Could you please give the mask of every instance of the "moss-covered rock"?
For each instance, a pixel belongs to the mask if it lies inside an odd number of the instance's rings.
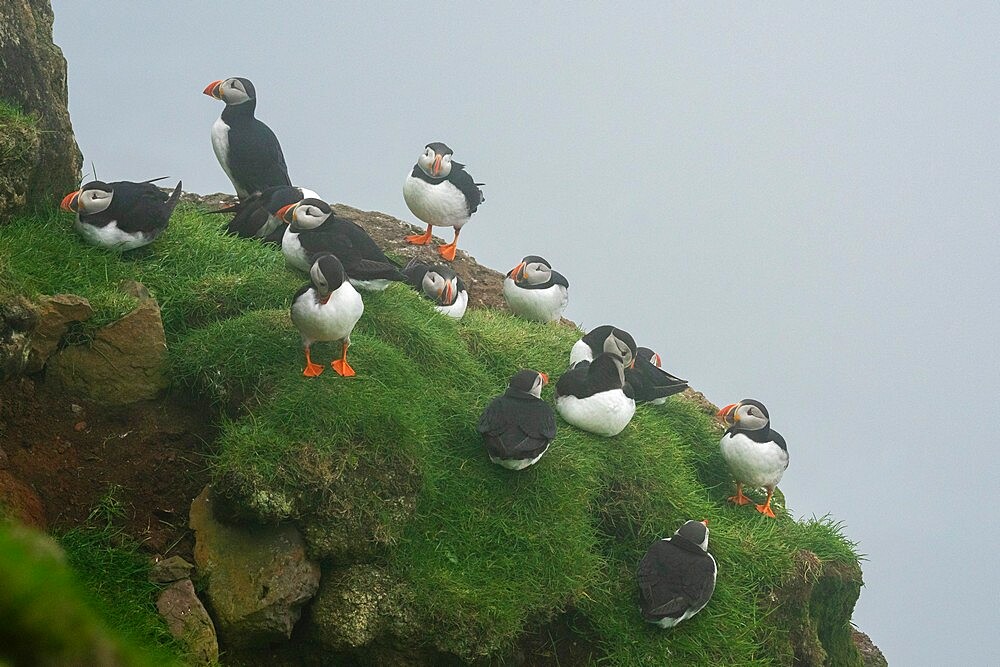
[[[31,177],[37,167],[40,157],[40,135],[35,119],[22,114],[16,109],[0,101],[0,224],[4,223],[16,211],[24,207],[27,201]]]

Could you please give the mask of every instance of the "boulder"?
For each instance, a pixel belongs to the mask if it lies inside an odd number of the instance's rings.
[[[187,650],[189,660],[195,664],[213,665],[219,662],[219,649],[214,625],[205,608],[197,596],[190,579],[182,579],[173,583],[161,592],[156,604],[160,615],[165,619],[171,634],[183,644]]]
[[[68,393],[87,397],[96,402],[111,405],[122,405],[156,397],[169,383],[167,372],[168,360],[166,343],[159,306],[151,297],[143,296],[133,311],[122,318],[98,330],[90,344],[66,347],[51,357],[47,364],[47,377]],[[142,287],[141,294],[147,294]]]
[[[852,634],[853,641],[861,656],[864,667],[888,667],[888,662],[881,650],[875,645],[867,634],[853,629]]]
[[[34,116],[39,136],[39,144],[34,168],[29,171],[28,200],[58,202],[62,195],[74,189],[79,181],[82,156],[75,140],[68,111],[67,64],[61,50],[53,43],[52,34],[54,15],[49,0],[18,0],[0,3],[0,100],[15,104],[23,111]]]
[[[32,176],[39,162],[40,135],[35,118],[21,114],[14,109],[0,107],[0,224],[14,213],[26,205]]]
[[[72,323],[87,321],[92,315],[93,310],[87,299],[71,294],[61,294],[52,296],[44,296],[37,299],[34,305],[37,317],[37,324],[31,336],[30,346],[25,373],[35,373],[41,371],[49,357],[55,352],[62,338]]]
[[[154,561],[150,569],[149,580],[155,583],[170,583],[190,578],[194,566],[183,558],[179,556],[173,556],[166,559]]]
[[[204,579],[207,598],[215,619],[220,639],[225,643],[240,646],[260,645],[288,639],[302,612],[302,608],[315,594],[319,586],[320,566],[306,557],[304,540],[294,526],[246,527],[222,524],[214,515],[210,488],[206,487],[192,503],[189,524],[195,535],[195,559],[198,575]]]
[[[325,648],[335,651],[348,651],[364,647],[372,643],[388,630],[393,609],[392,591],[393,583],[387,573],[372,564],[360,564],[336,569],[326,574],[310,612],[310,632]]]
[[[37,324],[38,319],[37,314],[31,303],[22,297],[13,297],[0,303],[0,382],[8,380],[21,374],[27,364],[30,350],[31,336]]]

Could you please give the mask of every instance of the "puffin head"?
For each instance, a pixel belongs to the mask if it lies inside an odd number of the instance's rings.
[[[527,369],[522,369],[513,375],[509,382],[509,388],[516,389],[528,393],[539,399],[543,387],[549,380],[546,373]]]
[[[638,347],[636,353],[636,359],[650,364],[658,368],[662,368],[662,361],[660,355],[648,348],[644,347]]]
[[[426,272],[421,282],[422,290],[426,296],[441,306],[449,306],[453,304],[458,296],[457,274],[451,268],[441,264],[433,264]]]
[[[633,337],[629,333],[617,328],[612,328],[611,332],[605,340],[603,347],[604,352],[610,352],[616,354],[622,358],[625,367],[633,368],[635,359],[636,347]]]
[[[279,219],[288,224],[290,231],[298,233],[316,228],[325,223],[332,213],[331,207],[325,202],[316,198],[307,198],[294,203],[285,205],[276,210],[274,214]]]
[[[707,551],[709,536],[708,519],[700,521],[694,520],[690,520],[683,524],[673,535],[683,538],[692,543],[699,546],[702,550]]]
[[[329,298],[330,294],[341,286],[347,278],[342,265],[338,258],[331,254],[322,254],[315,259],[310,270],[310,279],[313,286],[323,303]]]
[[[439,142],[433,142],[426,145],[422,154],[418,157],[417,165],[424,173],[433,178],[445,178],[450,174],[452,167],[452,159],[453,151],[446,144]]]
[[[95,214],[106,210],[113,200],[113,190],[107,183],[100,181],[92,181],[85,184],[77,191],[70,193],[64,197],[61,203],[61,208],[66,211],[83,214]]]
[[[507,276],[513,279],[515,283],[534,285],[543,284],[551,280],[552,271],[550,263],[540,256],[525,256],[520,263],[508,272]]]
[[[233,77],[222,80],[216,80],[206,86],[203,93],[214,98],[225,102],[227,106],[237,105],[256,100],[255,89],[249,79],[238,77]]]
[[[720,409],[716,416],[725,423],[729,425],[736,425],[740,430],[753,431],[759,430],[769,427],[769,414],[765,406],[760,402],[753,399],[744,399],[738,403],[727,405]]]

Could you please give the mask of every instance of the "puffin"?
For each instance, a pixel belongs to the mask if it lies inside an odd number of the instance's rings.
[[[485,198],[480,187],[484,183],[476,183],[470,174],[465,171],[465,165],[452,160],[453,150],[443,143],[434,142],[427,145],[405,180],[403,190],[404,199],[411,212],[428,225],[425,234],[407,236],[405,240],[411,244],[422,245],[431,242],[433,226],[454,227],[454,239],[451,243],[438,246],[438,252],[442,258],[448,261],[454,261],[460,231]]]
[[[288,224],[288,228],[282,239],[282,251],[288,264],[301,270],[309,271],[313,259],[320,253],[335,254],[342,264],[351,283],[357,288],[372,291],[382,291],[392,282],[406,282],[406,276],[384,254],[363,228],[351,221],[337,216],[326,202],[317,198],[307,198],[297,202],[283,206],[275,212],[277,218]]]
[[[491,461],[507,469],[521,470],[538,462],[547,451],[556,434],[556,421],[552,408],[540,398],[541,389],[549,380],[545,373],[527,369],[522,369],[513,375],[504,394],[494,397],[484,410],[479,419],[477,429],[482,436]]]
[[[272,186],[253,194],[232,206],[212,211],[212,213],[235,213],[226,228],[228,234],[246,238],[258,238],[265,242],[279,245],[287,227],[275,214],[277,210],[286,205],[298,202],[306,198],[319,198],[318,194],[307,188],[288,186]]]
[[[559,378],[556,387],[556,409],[567,422],[585,431],[608,437],[615,436],[625,428],[634,414],[636,406],[631,386],[626,382],[624,373],[626,366],[619,346],[620,341],[610,334],[604,341],[604,351],[592,361],[582,361],[569,369]]]
[[[503,282],[503,295],[508,306],[515,315],[526,320],[545,323],[559,320],[568,303],[568,280],[561,274],[552,270],[551,263],[539,256],[530,255],[523,258],[520,263],[508,272]]]
[[[232,77],[226,79],[213,81],[204,89],[203,93],[226,104],[219,119],[213,124],[211,134],[213,148],[219,162],[242,200],[271,186],[291,186],[284,157],[278,139],[270,128],[255,117],[256,95],[254,86],[247,78]]]
[[[341,262],[332,254],[324,254],[318,257],[310,269],[310,283],[300,288],[293,297],[291,307],[291,319],[301,335],[307,364],[302,374],[307,377],[317,377],[324,371],[324,366],[311,362],[310,349],[314,342],[342,341],[342,357],[332,361],[331,366],[338,375],[349,377],[357,374],[347,361],[347,351],[350,344],[350,335],[364,311],[364,305],[360,295],[347,279]]]
[[[751,502],[742,492],[742,486],[763,487],[767,490],[767,501],[762,505],[755,505],[757,511],[769,517],[776,517],[770,505],[775,488],[780,481],[790,461],[784,437],[770,427],[769,414],[762,402],[751,399],[745,399],[737,403],[728,405],[719,410],[717,416],[730,426],[723,435],[720,444],[721,453],[736,483],[737,493],[727,499],[740,506]]]
[[[437,311],[455,319],[460,319],[464,316],[468,302],[468,292],[463,281],[452,268],[443,264],[435,264],[431,265],[420,262],[414,258],[402,269],[408,283],[424,296],[434,302]]]
[[[714,592],[717,574],[717,565],[713,556],[707,552],[709,536],[708,521],[689,520],[680,527],[671,538],[661,539],[652,544],[639,563],[637,574],[640,597],[640,609],[643,619],[662,628],[673,627],[697,614],[708,604]]]
[[[97,181],[88,182],[79,189],[66,195],[61,202],[61,209],[77,214],[73,229],[89,244],[108,249],[125,251],[135,249],[152,243],[166,228],[180,197],[182,185],[180,180],[169,196],[153,183],[163,178],[140,182],[121,181],[108,183]]]
[[[637,349],[634,339],[628,332],[609,325],[602,325],[590,331],[574,344],[570,353],[570,366],[574,366],[581,361],[590,361],[603,352],[606,339],[612,338],[621,354],[626,367],[633,367]]]
[[[633,367],[626,369],[626,379],[633,389],[637,404],[650,403],[657,405],[665,403],[668,396],[681,392],[688,387],[687,381],[676,377],[661,368],[662,361],[660,355],[648,348],[638,347]]]

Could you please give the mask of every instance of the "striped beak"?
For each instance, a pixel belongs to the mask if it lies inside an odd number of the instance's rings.
[[[65,211],[72,212],[78,212],[78,200],[81,191],[77,190],[67,195],[61,200],[60,208]]]
[[[510,271],[507,275],[512,278],[516,282],[520,283],[523,279],[526,266],[526,262],[521,262]]]
[[[216,99],[220,100],[222,99],[220,90],[223,80],[216,80],[211,83],[204,89],[203,94],[210,96]]]
[[[738,403],[730,404],[720,409],[715,417],[728,424],[732,424],[739,419],[737,418],[734,410],[739,406],[739,402]]]
[[[287,224],[291,224],[294,216],[294,209],[298,206],[298,202],[281,207],[276,213],[275,216]]]
[[[432,169],[432,176],[436,178],[440,172],[442,157],[440,154],[436,154],[434,163]]]
[[[549,383],[549,377],[546,373],[542,372],[539,372],[540,377],[542,378],[543,386]]]

